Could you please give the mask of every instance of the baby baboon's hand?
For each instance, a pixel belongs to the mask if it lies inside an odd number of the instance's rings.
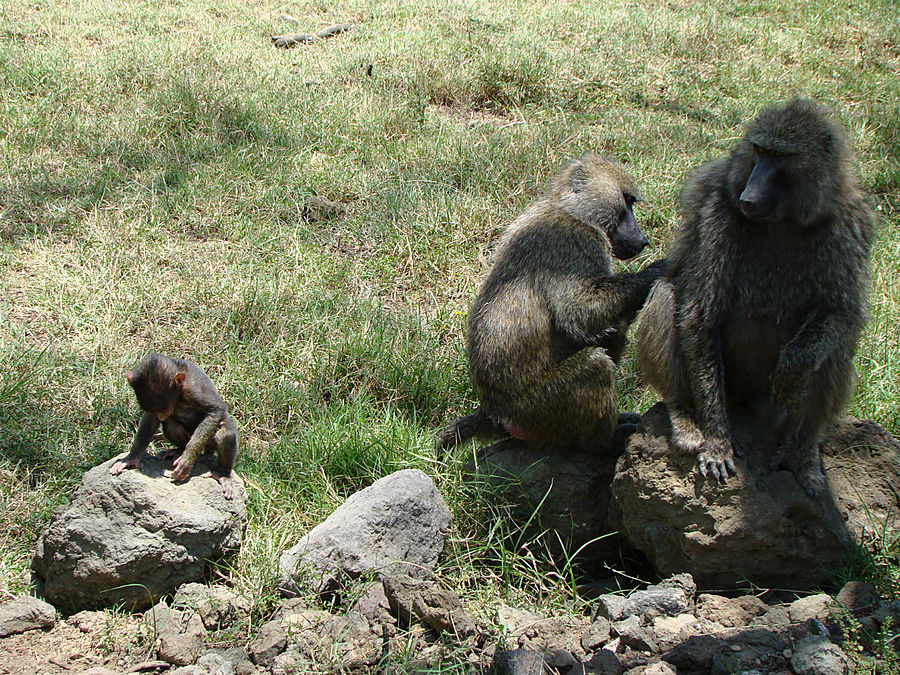
[[[138,466],[139,460],[119,460],[112,465],[109,470],[111,475],[119,475],[124,469],[129,468],[135,468]]]
[[[700,473],[705,477],[709,474],[718,481],[727,482],[730,471],[732,475],[736,473],[734,462],[734,454],[731,442],[725,439],[706,439],[698,456]]]
[[[182,453],[174,462],[172,471],[171,472],[171,476],[172,480],[178,481],[187,479],[190,475],[193,465],[187,461],[186,453]]]

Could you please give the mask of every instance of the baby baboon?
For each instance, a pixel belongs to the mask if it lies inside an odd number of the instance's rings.
[[[197,458],[203,452],[215,453],[218,459],[218,470],[212,476],[218,480],[227,499],[234,497],[230,474],[239,450],[236,424],[226,410],[226,405],[210,378],[198,367],[187,361],[154,354],[150,354],[140,362],[132,372],[125,374],[144,412],[130,452],[127,457],[114,463],[109,470],[111,474],[118,475],[126,468],[137,468],[161,422],[164,436],[182,452],[175,460],[171,476],[174,481],[188,479]]]
[[[623,260],[633,257],[649,244],[634,219],[632,208],[640,196],[636,184],[620,165],[593,154],[571,162],[552,182],[548,192],[507,228],[500,240],[493,267],[481,287],[469,315],[467,341],[470,372],[481,401],[476,412],[451,424],[437,436],[438,453],[476,435],[511,435],[535,447],[571,447],[594,449],[608,445],[618,422],[614,370],[625,345],[625,332],[664,267],[660,261],[639,272],[612,274],[612,256]]]
[[[758,428],[773,430],[779,439],[772,460],[773,468],[785,463],[812,497],[826,486],[817,444],[824,429],[843,409],[856,380],[851,360],[867,316],[868,262],[875,218],[858,183],[853,155],[841,130],[820,104],[803,98],[768,108],[759,114],[729,157],[706,163],[688,179],[681,195],[683,226],[671,250],[666,275],[655,284],[642,315],[638,335],[638,367],[668,403],[675,446],[698,455],[700,472],[724,480],[734,469],[730,415],[743,414]]]

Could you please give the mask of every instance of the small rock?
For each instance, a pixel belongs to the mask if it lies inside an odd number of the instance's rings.
[[[551,672],[569,673],[579,662],[571,653],[564,649],[557,648],[551,648],[544,652],[543,657],[544,666]]]
[[[157,636],[156,643],[157,658],[173,665],[182,666],[193,664],[197,658],[206,632],[201,619],[197,613],[189,610],[182,610],[168,607],[165,603],[160,602],[145,613],[145,619],[152,623]]]
[[[355,612],[360,614],[371,621],[383,621],[390,616],[391,607],[388,599],[385,593],[383,584],[379,582],[373,582],[366,585],[363,593],[355,602],[351,608],[350,612]]]
[[[275,657],[284,652],[287,647],[287,634],[280,620],[273,620],[265,623],[261,626],[256,638],[248,646],[248,653],[251,661],[258,666],[267,667],[274,661]]]
[[[779,628],[790,624],[791,620],[789,608],[784,605],[776,605],[769,607],[765,614],[752,621],[753,625],[766,626],[774,628]]]
[[[250,659],[249,654],[241,647],[231,647],[221,653],[223,659],[231,664],[234,675],[254,675],[258,671]]]
[[[791,661],[791,666],[797,675],[845,675],[850,673],[849,660],[844,652],[826,638],[821,636],[811,636],[800,641],[796,644]]]
[[[601,647],[609,641],[610,637],[611,626],[610,621],[602,617],[597,617],[583,633],[581,637],[581,645],[588,654]]]
[[[597,599],[597,603],[592,612],[592,620],[601,617],[611,621],[618,621],[624,618],[624,612],[627,599],[622,596],[613,594],[603,594]]]
[[[789,605],[789,613],[792,622],[798,623],[806,621],[810,619],[818,619],[823,620],[827,619],[836,606],[834,600],[828,595],[823,593],[809,596],[796,600]]]
[[[207,630],[214,630],[232,625],[248,618],[250,613],[250,604],[247,599],[222,586],[208,586],[198,583],[189,583],[181,586],[175,595],[174,600],[175,605],[197,611]]]
[[[375,481],[372,485],[352,495],[325,520],[300,539],[298,543],[280,556],[277,584],[284,595],[299,595],[302,587],[307,587],[317,594],[328,594],[342,587],[346,581],[377,570],[380,574],[403,573],[426,579],[430,575],[444,546],[445,533],[449,527],[451,519],[450,511],[430,477],[418,469],[405,469]]]
[[[448,632],[463,638],[474,635],[477,631],[474,619],[464,608],[458,596],[453,591],[439,588],[434,582],[417,580],[403,574],[394,574],[383,579],[384,590],[392,611],[402,623],[407,624],[413,616],[440,633]]]
[[[236,675],[231,663],[225,659],[220,654],[210,653],[200,657],[195,665],[189,665],[169,671],[168,675]]]
[[[856,616],[871,612],[879,606],[881,599],[877,591],[873,585],[865,582],[852,581],[845,584],[835,598],[836,602],[847,611]]]
[[[586,671],[591,675],[622,675],[623,669],[615,653],[606,649],[601,649],[593,654],[587,665]]]
[[[519,648],[512,650],[497,650],[494,655],[492,666],[495,675],[542,675],[544,671],[544,658],[539,652]]]
[[[83,633],[90,633],[101,629],[107,624],[107,613],[100,611],[85,610],[69,617],[66,621],[77,628]]]
[[[625,675],[677,675],[677,672],[673,666],[664,661],[659,661],[654,663],[636,667],[627,671]]]
[[[122,675],[119,671],[112,670],[105,667],[95,666],[82,671],[79,671],[79,675]],[[165,666],[168,667],[168,664]]]
[[[652,630],[658,650],[665,650],[671,648],[693,634],[698,633],[700,629],[697,618],[691,614],[682,614],[675,617],[655,617],[652,622]]]
[[[676,616],[690,611],[693,599],[692,582],[690,575],[679,575],[691,580],[691,585],[684,584],[680,581],[663,582],[659,584],[650,586],[646,589],[632,593],[626,600],[622,615],[624,619],[634,615],[645,616]]]
[[[658,645],[655,636],[648,630],[641,625],[641,621],[639,615],[632,615],[622,621],[614,622],[612,625],[613,630],[619,637],[624,645],[643,652],[654,652],[658,650]]]
[[[747,595],[736,598],[728,598],[723,596],[710,594],[701,594],[697,600],[697,616],[718,623],[724,627],[739,627],[747,625],[755,618],[764,615],[769,609],[768,605],[754,595]]]
[[[497,611],[497,622],[518,646],[535,651],[544,651],[556,648],[564,649],[580,658],[584,654],[579,638],[588,625],[583,617],[559,616],[549,618],[528,611],[502,606]]]
[[[19,598],[0,606],[0,638],[37,629],[49,628],[56,623],[56,610],[52,605],[32,596],[23,596]]]

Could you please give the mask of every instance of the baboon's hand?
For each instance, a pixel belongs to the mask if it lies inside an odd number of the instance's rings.
[[[732,445],[727,439],[708,439],[703,442],[698,458],[700,472],[705,478],[708,474],[718,481],[727,482],[730,470],[732,475],[736,473],[734,462],[734,454]]]
[[[171,474],[172,480],[178,481],[187,479],[190,475],[191,471],[193,467],[192,463],[188,462],[186,456],[187,453],[183,453],[175,460]]]
[[[121,460],[116,462],[110,467],[109,471],[111,475],[119,475],[124,469],[129,468],[135,468],[138,466],[139,460]]]

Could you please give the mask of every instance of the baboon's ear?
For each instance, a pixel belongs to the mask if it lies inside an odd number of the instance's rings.
[[[174,377],[174,382],[177,386],[181,386],[185,380],[186,374],[185,372],[177,372]]]
[[[131,384],[133,384],[134,378],[134,376],[132,372],[126,372],[125,375],[126,380]]]
[[[579,164],[573,167],[569,179],[569,185],[574,193],[579,193],[585,189],[588,177],[587,172],[583,164]]]

